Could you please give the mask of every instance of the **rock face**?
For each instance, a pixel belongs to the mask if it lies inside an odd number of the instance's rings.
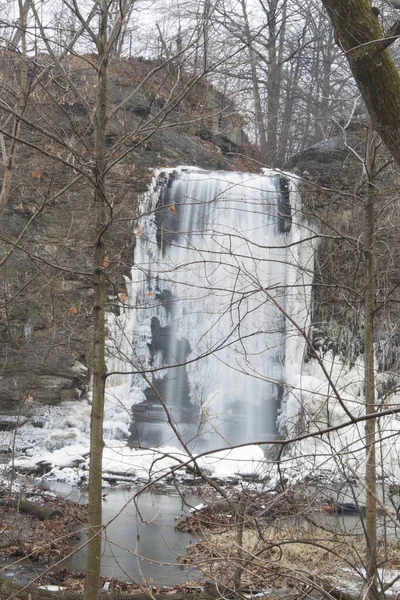
[[[28,412],[32,402],[53,403],[81,398],[87,391],[90,377],[94,211],[93,167],[96,79],[93,56],[68,58],[61,71],[50,64],[48,56],[37,56],[28,66],[28,87],[22,118],[17,124],[6,110],[0,109],[0,126],[11,132],[16,124],[20,127],[10,194],[0,219],[0,367],[0,413],[13,415]],[[109,220],[106,234],[109,311],[118,311],[125,300],[125,278],[129,276],[134,257],[135,236],[141,234],[135,227],[139,196],[146,191],[154,169],[189,164],[211,169],[240,170],[257,170],[260,163],[245,157],[246,143],[241,120],[227,100],[208,85],[183,76],[173,65],[167,67],[143,60],[115,59],[110,63],[108,89],[110,119],[107,127]],[[320,330],[324,327],[324,343],[355,356],[362,350],[361,328],[365,282],[363,272],[364,256],[363,245],[365,186],[361,176],[365,128],[362,122],[334,134],[331,140],[315,145],[289,161],[285,168],[303,177],[303,199],[313,225],[322,237],[317,251],[314,314],[314,338],[317,343]],[[400,345],[399,320],[400,247],[398,238],[400,215],[396,201],[400,190],[400,175],[379,149],[375,180],[377,236],[377,352],[380,369],[393,369],[398,363]],[[6,53],[0,64],[3,105],[15,106],[21,93],[19,83],[21,76],[20,56]],[[10,140],[4,137],[5,151],[10,152]],[[0,166],[2,179],[5,166]]]
[[[285,168],[298,174],[302,179],[302,196],[305,208],[309,212],[312,231],[316,231],[320,237],[316,256],[313,319],[314,326],[313,333],[315,342],[346,357],[351,361],[363,351],[363,321],[365,281],[365,202],[368,191],[365,175],[365,156],[366,122],[361,116],[358,121],[350,124],[346,129],[337,129],[329,140],[316,144],[290,160]],[[393,384],[397,385],[396,381],[400,352],[399,308],[400,294],[400,246],[398,235],[400,220],[398,201],[400,190],[400,174],[382,145],[378,140],[376,158],[372,176],[372,186],[375,208],[375,234],[376,284],[375,341],[377,365],[381,371],[393,371]]]
[[[24,413],[32,402],[51,403],[77,399],[86,393],[90,377],[90,359],[94,222],[93,184],[94,112],[96,97],[96,75],[92,57],[69,58],[63,65],[63,72],[50,67],[48,56],[39,56],[29,64],[27,100],[18,136],[23,142],[16,145],[15,164],[10,194],[0,220],[1,310],[0,333],[0,413],[8,414]],[[251,170],[251,160],[235,158],[239,150],[243,155],[241,121],[221,95],[199,82],[182,79],[173,66],[168,68],[142,60],[116,59],[111,62],[108,93],[110,119],[107,132],[109,221],[106,235],[109,311],[117,311],[125,298],[125,277],[129,277],[134,254],[138,198],[147,188],[153,169],[187,163],[213,169]],[[20,79],[21,67],[19,56],[7,53],[0,67],[4,101],[15,107],[19,88],[10,84]],[[6,111],[0,110],[1,125],[11,131],[13,120]],[[214,114],[218,106],[220,121],[209,118],[207,98]],[[10,141],[5,137],[6,151],[10,150]]]

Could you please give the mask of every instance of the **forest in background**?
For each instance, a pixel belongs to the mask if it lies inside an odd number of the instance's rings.
[[[211,83],[230,99],[234,99],[236,108],[246,118],[246,127],[252,142],[259,145],[265,165],[282,167],[290,156],[328,137],[337,122],[343,127],[351,117],[364,112],[363,104],[348,67],[335,43],[332,28],[320,2],[288,2],[284,0],[225,1],[193,3],[183,1],[161,2],[143,0],[133,2],[124,18],[121,34],[112,49],[112,55],[167,61],[175,56],[186,75],[199,76]],[[37,8],[42,30],[35,19],[29,16],[27,26],[27,52],[30,57],[53,50],[58,55],[73,42],[73,51],[81,54],[94,52],[93,41],[85,31],[75,36],[81,25],[76,9],[69,10],[62,4],[41,2]],[[12,49],[18,34],[18,6],[6,2],[3,8],[2,35],[6,48]],[[397,13],[385,2],[380,17],[383,24],[390,25]],[[118,6],[109,8],[110,23],[119,19]]]

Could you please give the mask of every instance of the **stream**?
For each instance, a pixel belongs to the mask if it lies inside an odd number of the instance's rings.
[[[189,512],[190,508],[200,503],[200,499],[189,490],[185,490],[182,497],[176,490],[166,493],[143,492],[135,502],[130,501],[137,489],[108,488],[104,490],[103,508],[103,523],[109,523],[103,535],[103,543],[101,573],[104,577],[140,583],[146,580],[159,586],[167,586],[193,581],[200,577],[199,572],[189,566],[179,564],[178,557],[186,554],[186,547],[198,539],[197,535],[178,532],[174,527],[180,518]],[[33,575],[37,575],[45,569],[31,564],[28,559],[14,561],[6,567],[9,561],[2,559],[0,563],[3,575],[10,579],[16,579],[20,584],[30,583]],[[55,570],[66,568],[77,573],[85,571],[87,550],[85,545],[87,533],[82,533],[76,541],[72,542],[73,555],[58,564]],[[43,481],[40,485],[75,502],[88,503],[87,492],[68,484],[51,481]]]
[[[188,488],[184,489],[180,495],[174,487],[166,492],[147,491],[140,494],[135,503],[131,500],[138,489],[134,487],[130,489],[110,488],[104,489],[103,509],[103,523],[108,524],[104,534],[101,572],[103,577],[141,583],[145,580],[158,586],[167,586],[186,583],[200,578],[200,574],[192,567],[179,563],[179,557],[186,554],[186,547],[198,539],[195,534],[178,532],[175,527],[179,519],[189,512],[190,508],[199,504],[202,500]],[[319,502],[315,499],[324,497],[324,493],[320,486],[309,486],[310,508],[306,513],[277,518],[274,524],[286,528],[295,525],[308,525],[312,522],[324,529],[358,535],[363,535],[363,519],[358,515],[329,514],[318,508]],[[56,571],[62,566],[77,573],[86,571],[86,536],[84,532],[73,545],[74,554],[58,565]],[[336,487],[333,483],[330,489],[324,488],[326,495],[334,496],[333,502],[358,502],[362,506],[366,504],[362,488],[343,486]],[[87,492],[75,486],[50,480],[43,481],[40,485],[75,502],[87,503]],[[11,578],[16,577],[20,583],[28,583],[32,578],[33,568],[26,559],[17,566],[10,566],[4,574]],[[384,530],[389,538],[399,538],[398,528],[381,514],[378,520],[378,534],[383,536]],[[379,485],[379,495],[382,496],[382,489]]]
[[[138,582],[144,579],[151,581],[158,585],[170,585],[195,580],[200,574],[191,567],[178,564],[178,556],[185,555],[187,546],[198,539],[195,534],[181,533],[174,528],[178,520],[193,507],[200,503],[201,499],[186,488],[183,499],[176,491],[169,494],[162,493],[146,492],[140,495],[137,507],[132,502],[125,506],[136,490],[108,489],[103,504],[103,523],[111,521],[107,528],[103,546],[102,569],[103,576]],[[329,530],[347,532],[356,535],[363,535],[363,519],[358,515],[328,514],[324,511],[311,511],[310,515],[315,523]],[[365,505],[363,488],[339,486],[336,490],[334,484],[331,489],[338,502],[357,502],[361,505]],[[75,501],[87,502],[87,495],[75,487],[51,481],[45,483],[47,487]],[[81,547],[84,542],[83,538],[77,544],[78,548],[73,557],[64,562],[64,566],[76,571],[85,571],[86,549]],[[397,538],[399,534],[396,526],[381,515],[378,519],[378,535],[383,535],[384,529],[390,538]],[[323,497],[322,489],[317,486],[309,489],[310,497]],[[294,517],[276,519],[284,527],[290,527]],[[295,520],[300,524],[307,524],[300,515]],[[378,487],[381,496],[381,486]]]
[[[106,529],[104,536],[101,572],[102,576],[138,582],[148,580],[160,585],[170,585],[196,579],[200,575],[192,568],[178,564],[178,557],[185,554],[187,545],[198,539],[191,534],[181,533],[175,529],[176,521],[200,501],[196,496],[186,491],[184,501],[178,493],[160,494],[149,492],[142,493],[137,501],[137,506],[132,502],[128,502],[136,491],[108,488],[103,503],[103,523],[110,522]],[[82,536],[77,545],[75,554],[61,565],[76,572],[85,571],[86,557],[85,536]],[[50,481],[45,483],[46,487],[74,501],[87,502],[87,494],[75,487]]]

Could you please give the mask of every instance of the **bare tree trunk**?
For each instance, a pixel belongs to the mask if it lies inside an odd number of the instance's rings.
[[[26,38],[26,26],[28,14],[30,6],[30,0],[25,0],[22,6],[21,0],[19,0],[18,4],[19,10],[19,16],[18,27],[11,40],[10,45],[11,49],[16,49],[22,40],[26,47],[26,41],[23,41],[23,38]],[[24,52],[22,55],[24,60],[25,60]]]
[[[134,2],[132,2],[126,11],[123,11],[123,18],[121,22],[120,32],[115,42],[113,50],[113,56],[121,56],[123,52],[126,39],[129,33],[129,29],[130,19],[131,19],[134,6]],[[120,7],[118,7],[118,11],[121,11]]]
[[[253,96],[255,111],[255,115],[256,125],[258,132],[260,149],[263,160],[267,158],[268,150],[265,126],[260,93],[258,76],[257,73],[256,56],[252,47],[252,39],[248,17],[247,13],[246,0],[241,0],[242,9],[244,20],[244,28],[245,38],[248,44],[248,48],[251,72],[253,91]]]
[[[203,71],[205,74],[206,79],[207,77],[207,72],[209,64],[209,36],[210,14],[210,0],[205,0],[204,6],[202,23],[203,31]]]
[[[278,44],[278,58],[279,72],[278,76],[279,96],[284,107],[282,113],[280,120],[280,130],[277,142],[277,147],[276,166],[281,167],[284,165],[286,157],[286,151],[292,108],[291,98],[293,97],[291,86],[288,79],[286,88],[283,92],[284,62],[284,48],[286,37],[287,13],[287,3],[285,2],[281,8],[282,14],[282,23],[280,29]],[[296,60],[296,64],[298,64],[299,60]]]
[[[12,135],[7,155],[5,160],[3,181],[0,196],[0,214],[2,213],[7,203],[10,193],[17,149],[17,142],[16,140],[19,136],[21,125],[21,120],[20,116],[24,113],[26,104],[27,84],[28,71],[27,62],[26,31],[29,3],[22,4],[22,0],[18,1],[19,13],[18,30],[11,43],[18,45],[21,41],[21,48],[22,60],[20,68],[19,88],[16,110],[17,115],[12,119]]]
[[[321,102],[321,110],[322,114],[325,118],[329,115],[331,100],[331,78],[334,49],[333,32],[329,26],[323,49],[323,78],[321,88],[322,95]]]
[[[353,74],[367,107],[374,128],[379,134],[393,155],[398,165],[400,165],[400,75],[387,48],[390,43],[394,41],[400,28],[400,22],[396,23],[385,39],[378,20],[372,12],[369,0],[322,0],[334,27],[336,40],[345,53]]]
[[[102,0],[98,43],[99,57],[97,99],[95,122],[95,183],[96,233],[94,251],[95,270],[94,275],[94,292],[93,325],[94,329],[93,346],[93,394],[91,415],[90,448],[89,500],[89,535],[84,600],[97,600],[101,563],[102,531],[102,478],[103,430],[105,375],[105,254],[104,235],[106,228],[106,195],[105,182],[106,153],[107,87],[107,0]]]
[[[290,155],[289,148],[289,140],[291,129],[291,123],[295,99],[296,89],[296,85],[291,82],[297,82],[301,64],[299,56],[296,61],[296,64],[293,71],[293,64],[290,66],[291,70],[287,75],[286,89],[284,105],[281,122],[281,131],[279,143],[278,165],[281,166],[285,163],[288,155]]]
[[[270,4],[270,9],[267,14],[268,18],[268,28],[269,32],[268,47],[268,60],[267,121],[267,158],[268,164],[272,167],[276,166],[277,158],[278,120],[280,92],[280,86],[279,67],[277,57],[277,24],[276,20],[277,4],[277,0],[273,0]]]
[[[365,366],[364,381],[366,416],[375,413],[374,349],[374,321],[375,299],[375,273],[374,230],[375,225],[374,210],[374,187],[372,182],[376,147],[374,134],[370,123],[367,135],[367,150],[366,163],[368,183],[365,212],[366,222],[366,278],[365,301],[364,330],[364,360]],[[366,472],[366,556],[367,560],[366,567],[369,600],[377,600],[378,596],[377,583],[377,518],[376,495],[376,419],[367,419],[365,423]]]
[[[237,562],[234,575],[233,576],[233,588],[235,591],[240,590],[242,576],[244,569],[244,551],[243,547],[244,537],[245,515],[246,511],[246,498],[243,493],[243,497],[240,498],[236,508],[236,514],[235,518],[237,525],[236,537],[237,553]]]
[[[307,146],[315,142],[315,132],[317,125],[315,120],[316,116],[316,107],[318,104],[317,92],[318,94],[318,81],[320,77],[320,67],[318,47],[316,43],[312,51],[312,57],[309,68],[310,76],[306,98],[307,109],[308,107],[304,128],[303,137],[303,141]]]
[[[370,115],[372,127],[379,132],[398,164],[400,164],[400,75],[388,50],[388,46],[398,33],[400,22],[396,23],[385,40],[378,20],[371,10],[371,2],[367,0],[321,0],[327,10],[334,27],[336,40],[345,53]],[[367,142],[367,157],[366,164],[368,180],[368,186],[366,206],[366,275],[364,343],[366,415],[374,414],[375,408],[373,335],[375,290],[374,224],[374,191],[371,180],[375,150],[373,135],[369,132]],[[376,424],[374,419],[366,420],[365,431],[366,457],[366,549],[367,561],[366,568],[369,600],[378,599],[377,580],[376,488],[376,458],[375,454]]]

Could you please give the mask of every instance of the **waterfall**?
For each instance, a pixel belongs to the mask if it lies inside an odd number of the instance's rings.
[[[294,181],[281,172],[268,171],[261,175],[214,171],[181,167],[158,175],[152,189],[143,202],[137,228],[137,242],[129,296],[131,308],[122,327],[124,342],[123,356],[131,358],[126,370],[132,372],[130,387],[134,391],[130,443],[136,447],[178,446],[181,441],[197,451],[262,440],[273,440],[285,424],[297,411],[296,396],[289,393],[301,369],[304,344],[299,332],[289,325],[284,313],[290,314],[302,328],[306,326],[310,301],[312,247],[301,239],[308,236],[299,209],[299,198]]]

